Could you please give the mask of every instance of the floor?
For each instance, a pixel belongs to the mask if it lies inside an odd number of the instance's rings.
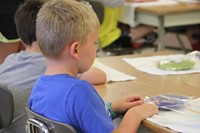
[[[166,47],[165,51],[170,51],[177,52],[177,54],[184,54],[183,50],[180,47],[180,42],[178,42],[178,40],[175,34],[171,33],[167,33],[164,40],[166,45]],[[153,52],[155,51],[155,47],[153,46],[148,46],[143,48],[142,48],[138,50],[135,50],[133,53],[133,54],[138,53]],[[187,49],[186,53],[191,52],[191,47],[189,42],[186,36],[184,35],[182,35],[180,36],[184,46],[185,46],[186,51]],[[97,54],[98,57],[111,56],[116,56],[111,53],[108,53],[102,52],[100,49]]]
[[[184,54],[184,51],[182,49],[178,48],[172,48],[169,47],[165,48],[165,51],[170,51],[182,54]],[[149,48],[145,48],[141,50],[141,53],[150,52],[154,52],[155,50],[155,48],[151,48],[153,47]],[[189,52],[190,52],[190,50],[186,51]]]
[[[135,50],[134,49],[133,54],[144,53],[151,52],[155,52],[155,47],[144,47],[146,48],[142,48],[138,50]],[[105,52],[101,50],[100,49],[97,53],[97,57],[113,56],[117,56],[115,54],[107,52]],[[184,51],[179,48],[174,48],[168,47],[164,50],[166,51],[170,51],[175,52],[178,54],[184,54]],[[190,50],[186,51],[189,52],[190,52]]]

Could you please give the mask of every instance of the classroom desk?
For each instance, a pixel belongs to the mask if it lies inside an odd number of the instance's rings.
[[[165,47],[164,42],[165,28],[168,27],[185,25],[196,24],[200,24],[200,4],[186,3],[182,3],[180,2],[179,4],[169,5],[155,6],[141,7],[137,7],[135,13],[135,21],[139,23],[149,25],[154,26],[158,28],[158,51],[160,51],[164,50]]]
[[[99,58],[100,61],[111,67],[123,72],[137,77],[137,80],[118,82],[113,82],[101,85],[96,85],[95,87],[97,91],[104,100],[106,102],[111,101],[111,102],[132,93],[136,93],[141,94],[145,96],[152,96],[167,93],[171,93],[184,95],[195,96],[200,97],[200,83],[199,81],[200,73],[184,75],[162,76],[158,76],[147,74],[136,69],[131,66],[122,60],[123,57],[139,57],[146,56],[159,55],[163,55],[170,54],[167,52],[162,51],[164,52],[147,53],[143,54],[138,54],[122,56],[108,57]],[[173,133],[173,131],[169,129],[159,126],[149,121],[145,120],[144,119],[143,124],[143,125],[150,129],[152,131],[158,133]]]

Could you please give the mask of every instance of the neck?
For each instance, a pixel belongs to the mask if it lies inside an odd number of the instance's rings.
[[[70,63],[72,62],[67,60],[67,59],[63,61],[64,60],[57,59],[51,60],[53,59],[47,59],[47,68],[45,72],[45,75],[49,75],[62,74],[66,74],[70,75],[74,77],[77,77],[78,72],[74,64],[73,66],[73,63]]]
[[[34,41],[30,47],[30,45],[26,45],[26,50],[24,51],[31,53],[41,53],[40,49],[38,45],[37,41]]]

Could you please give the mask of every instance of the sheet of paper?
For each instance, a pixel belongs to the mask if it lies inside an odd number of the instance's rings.
[[[113,81],[114,82],[124,81],[131,80],[135,80],[136,78],[136,77],[126,74],[117,70],[106,65],[102,63],[97,59],[97,61],[96,59],[93,65],[93,67],[96,67],[100,69],[106,73],[107,78],[107,82]]]
[[[162,70],[157,67],[157,62],[164,59],[177,58],[181,57],[180,58],[184,56],[183,54],[178,54],[174,55],[170,55],[156,56],[152,56],[136,58],[123,58],[123,60],[135,68],[143,72],[145,72],[149,74],[156,75],[173,75],[184,74],[188,74],[200,72],[200,68],[199,66],[195,66],[194,68],[188,70],[174,71],[166,70]]]
[[[200,0],[177,0],[181,2],[192,3],[200,3]]]
[[[185,108],[181,109],[179,113],[178,112],[170,111],[160,111],[158,115],[154,115],[153,117],[147,118],[150,121],[158,125],[165,127],[167,127],[175,131],[185,133],[196,133],[200,131],[200,98],[196,99],[193,99]]]
[[[122,7],[121,17],[120,17],[119,21],[123,22],[130,25],[132,27],[134,27],[138,24],[135,21],[135,9],[136,7],[151,6],[169,5],[177,4],[178,2],[174,0],[157,0],[159,1],[145,2],[138,2],[126,3],[126,5]]]

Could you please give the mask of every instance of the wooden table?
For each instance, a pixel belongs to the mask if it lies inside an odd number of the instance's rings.
[[[111,67],[123,72],[137,77],[137,79],[136,80],[120,82],[113,82],[101,85],[99,85],[95,86],[98,92],[104,100],[105,102],[110,101],[114,101],[129,94],[133,93],[137,93],[141,94],[145,96],[152,96],[167,93],[181,94],[182,95],[195,96],[200,97],[200,83],[199,81],[200,73],[195,74],[166,76],[157,76],[148,74],[140,71],[134,68],[122,60],[123,57],[139,57],[157,55],[159,55],[170,54],[166,52],[155,52],[157,53],[153,53],[139,54],[122,56],[108,57],[99,58],[100,61]],[[174,131],[162,127],[150,122],[151,121],[144,120],[142,124],[151,130],[151,131],[159,133],[171,133]]]
[[[158,51],[160,51],[164,50],[165,47],[164,42],[165,28],[167,27],[178,26],[196,24],[200,24],[200,4],[188,3],[180,3],[178,4],[170,5],[154,6],[138,7],[136,8],[135,21],[139,23],[153,26],[158,27]]]

